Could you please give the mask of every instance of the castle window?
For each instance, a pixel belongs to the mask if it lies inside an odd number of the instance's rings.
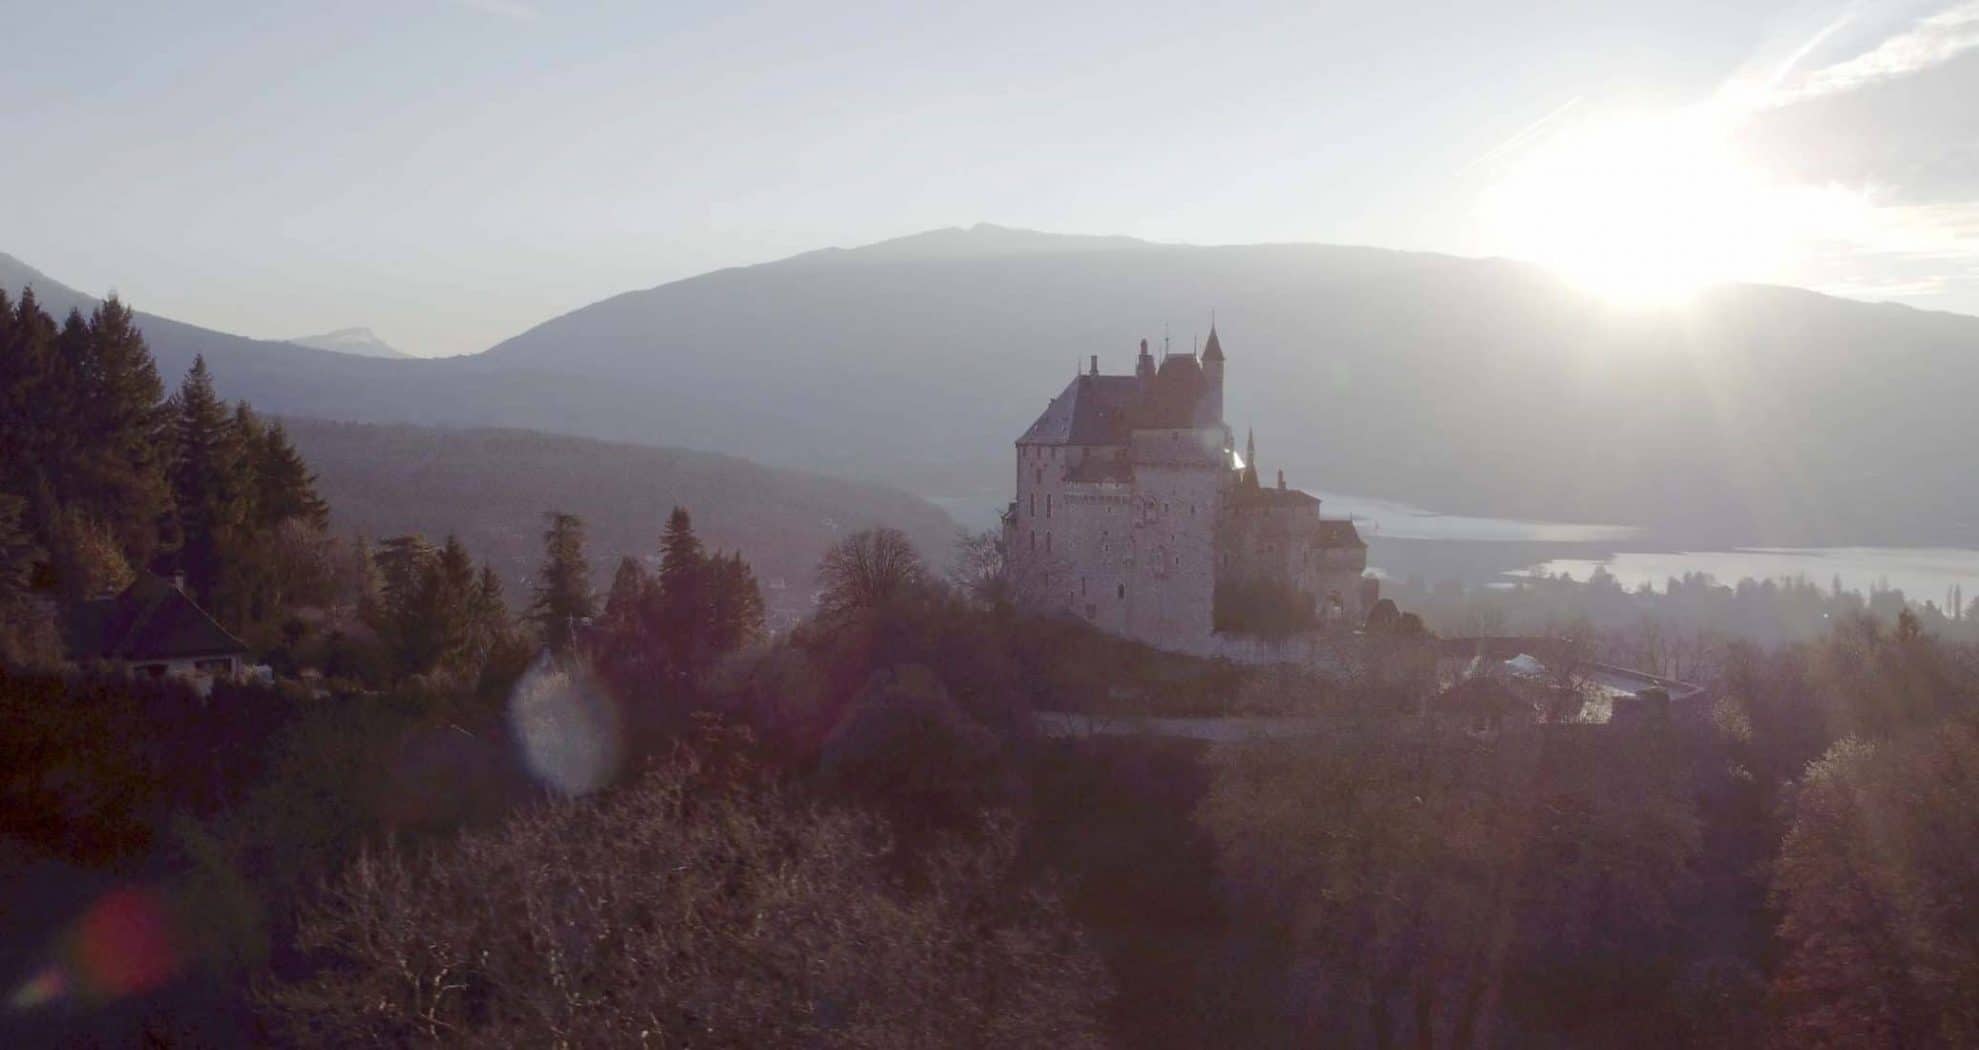
[[[1047,493],[1046,506],[1046,517],[1049,518],[1052,516],[1052,495]]]
[[[1029,548],[1032,553],[1035,553],[1037,548],[1037,534],[1033,531],[1029,536]]]
[[[1082,576],[1080,580],[1080,596],[1085,597],[1087,593],[1087,577]]]
[[[1042,483],[1042,467],[1034,467],[1034,483],[1038,484]]]
[[[1124,582],[1117,585],[1117,599],[1124,600],[1125,592]]]
[[[1029,516],[1035,517],[1036,507],[1036,494],[1034,492],[1029,495],[1029,507],[1028,512]]]
[[[1047,553],[1050,553],[1052,549],[1052,536],[1050,532],[1047,532],[1045,539],[1045,549]]]

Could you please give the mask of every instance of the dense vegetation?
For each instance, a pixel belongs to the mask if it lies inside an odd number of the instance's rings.
[[[584,518],[555,508],[509,525],[537,536],[524,616],[511,615],[499,576],[456,539],[330,540],[306,464],[250,410],[218,402],[202,367],[168,400],[116,305],[58,327],[28,303],[5,312],[8,460],[0,544],[10,647],[0,666],[3,1025],[20,1045],[54,1043],[926,1046],[1965,1046],[1979,1036],[1979,651],[1911,608],[1852,607],[1810,639],[1766,647],[1726,636],[1684,670],[1711,686],[1706,702],[1601,726],[1439,688],[1433,635],[1390,601],[1340,653],[1348,673],[1250,669],[1162,654],[1016,611],[992,543],[972,542],[946,577],[899,531],[851,532],[820,559],[813,614],[773,635],[751,564],[703,542],[685,508],[652,523],[651,556],[620,558],[599,594]],[[248,633],[276,671],[273,685],[219,683],[210,694],[61,663],[52,612],[143,564],[175,564],[229,625]],[[1148,737],[1044,738],[1037,710],[1318,715],[1324,731],[1216,744]],[[1655,637],[1608,624],[1601,645],[1656,653]]]

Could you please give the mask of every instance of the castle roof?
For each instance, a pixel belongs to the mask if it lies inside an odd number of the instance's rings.
[[[1357,529],[1351,520],[1341,519],[1320,519],[1316,539],[1318,546],[1333,548],[1366,548],[1366,543],[1359,535]]]
[[[1201,354],[1202,360],[1206,362],[1215,361],[1219,362],[1225,360],[1216,329],[1213,322],[1208,337]]]
[[[1142,382],[1135,376],[1080,375],[1051,403],[1019,440],[1019,444],[1082,445],[1125,444],[1129,428],[1128,415],[1139,398]]]
[[[73,656],[138,661],[246,654],[248,648],[215,621],[175,585],[147,571],[117,596],[82,602],[70,616],[70,647]]]

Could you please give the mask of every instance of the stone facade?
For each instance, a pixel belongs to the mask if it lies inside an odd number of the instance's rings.
[[[1016,443],[1016,498],[1005,512],[1003,537],[1020,597],[1036,609],[1067,612],[1112,633],[1168,649],[1208,654],[1230,646],[1216,635],[1218,585],[1237,581],[1279,583],[1294,590],[1319,621],[1358,620],[1372,596],[1364,581],[1365,547],[1349,521],[1321,519],[1318,500],[1300,491],[1259,486],[1252,445],[1240,456],[1222,416],[1225,358],[1214,327],[1200,355],[1165,355],[1158,365],[1143,340],[1132,375],[1100,375],[1096,355]]]

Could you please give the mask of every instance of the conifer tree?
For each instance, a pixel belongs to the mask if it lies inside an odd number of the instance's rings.
[[[540,628],[545,646],[560,653],[569,650],[579,623],[590,618],[593,609],[585,551],[585,529],[583,520],[576,515],[553,511],[545,514],[547,526],[544,535],[545,555],[531,608],[531,615]]]
[[[601,624],[608,632],[618,635],[631,635],[640,633],[644,611],[649,600],[649,593],[652,583],[642,566],[632,556],[623,556],[615,572],[602,614]]]
[[[91,314],[78,347],[77,375],[78,417],[74,424],[84,440],[78,479],[83,507],[110,526],[134,561],[146,559],[159,542],[159,525],[169,511],[171,496],[167,473],[163,384],[131,310],[113,296]]]
[[[474,606],[478,583],[472,559],[457,536],[450,534],[428,573],[425,612],[433,626],[435,661],[445,666],[465,670],[473,662]]]
[[[483,661],[510,636],[511,630],[500,578],[491,566],[483,563],[469,599],[471,645],[474,651]]]
[[[0,422],[0,489],[30,501],[30,520],[44,520],[57,513],[55,483],[61,480],[67,418],[73,413],[73,384],[57,348],[58,330],[30,289],[24,289],[16,307],[0,316]]]
[[[230,542],[240,534],[247,522],[248,495],[245,491],[241,449],[235,424],[217,395],[202,355],[197,358],[174,400],[176,460],[172,474],[173,492],[180,539],[180,561],[190,584],[201,596],[211,594],[224,568]]]
[[[257,471],[259,513],[263,522],[269,524],[290,520],[300,520],[317,528],[327,527],[328,506],[315,489],[315,476],[290,441],[282,424],[276,421],[265,429],[255,450]]]
[[[678,676],[693,677],[707,642],[707,619],[705,612],[707,585],[707,567],[702,545],[694,533],[689,513],[683,507],[674,507],[662,537],[662,558],[659,572],[652,631],[665,653],[670,669]]]
[[[711,564],[709,574],[713,581],[708,611],[709,625],[708,647],[712,656],[734,651],[756,639],[764,628],[764,603],[753,571],[738,552],[724,558],[718,555]]]

